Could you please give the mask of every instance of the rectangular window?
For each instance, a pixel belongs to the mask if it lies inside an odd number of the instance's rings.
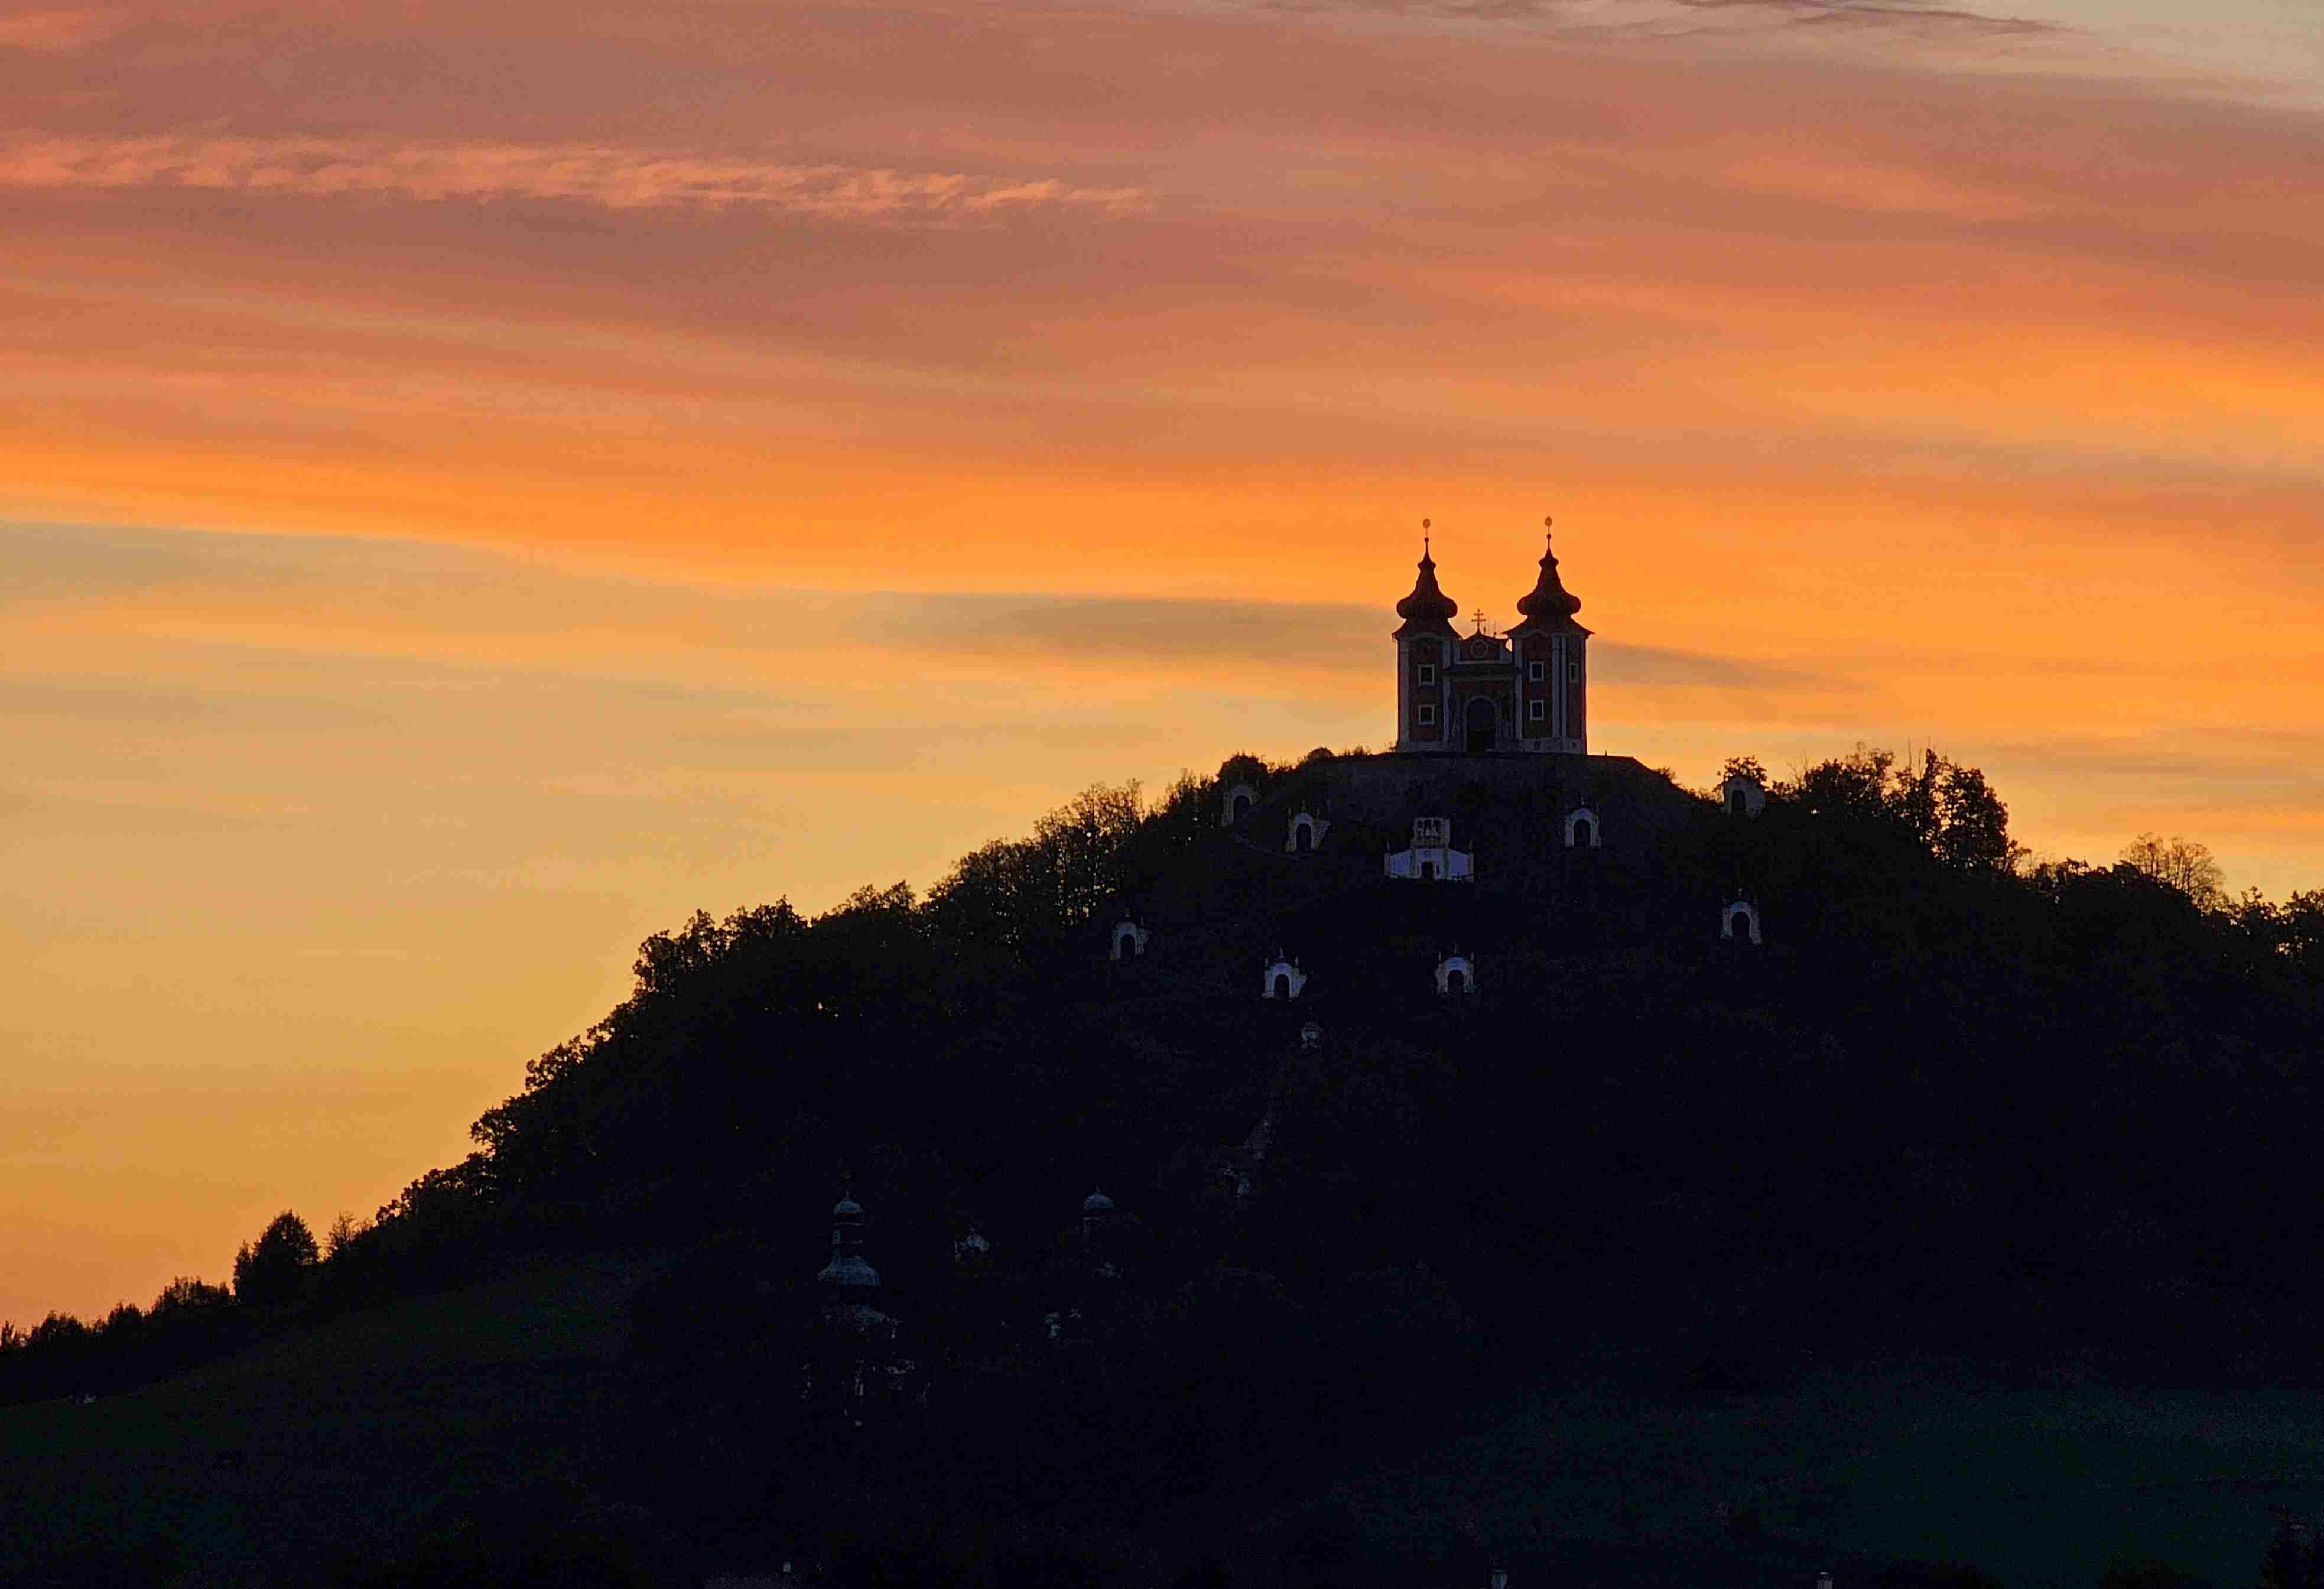
[[[1537,660],[1528,663],[1528,680],[1532,682],[1541,682],[1545,676],[1545,664]]]
[[[1436,670],[1433,664],[1422,664],[1418,670],[1417,683],[1422,686],[1433,686],[1436,681]]]
[[[1417,707],[1417,724],[1422,726],[1430,726],[1434,725],[1436,718],[1436,707],[1432,704],[1423,704]]]
[[[1539,722],[1546,719],[1546,703],[1544,699],[1536,698],[1529,703],[1528,716],[1530,720]]]
[[[1568,672],[1569,681],[1576,684],[1580,681],[1581,672],[1579,661],[1569,661]]]

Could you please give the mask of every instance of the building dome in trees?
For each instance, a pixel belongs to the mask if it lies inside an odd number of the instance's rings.
[[[827,1289],[848,1292],[876,1289],[881,1284],[880,1275],[862,1255],[864,1231],[864,1210],[851,1197],[844,1197],[834,1206],[830,1261],[816,1276],[817,1283]]]

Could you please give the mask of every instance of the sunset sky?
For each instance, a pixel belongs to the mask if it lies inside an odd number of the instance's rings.
[[[466,1147],[466,1124],[624,993],[636,942],[690,913],[936,877],[1083,786],[1391,737],[1390,629],[1428,515],[1446,591],[1503,625],[1532,580],[1545,513],[1596,643],[1593,744],[1705,782],[1731,753],[1786,771],[1856,744],[1931,745],[1987,770],[2037,853],[2109,861],[2141,829],[2208,842],[2238,889],[2324,886],[2324,22],[2301,0],[1421,0],[583,4],[132,4],[0,11],[0,1318],[147,1300],[175,1274],[215,1279],[276,1209],[363,1215]]]

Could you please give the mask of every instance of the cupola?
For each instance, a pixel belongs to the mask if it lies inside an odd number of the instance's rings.
[[[1396,638],[1420,633],[1454,635],[1449,622],[1461,611],[1458,603],[1444,594],[1438,586],[1428,536],[1424,534],[1424,557],[1419,560],[1415,586],[1411,593],[1397,604],[1396,612],[1405,622],[1396,633]],[[1430,522],[1423,520],[1424,532],[1427,531]]]
[[[1535,588],[1516,604],[1525,621],[1518,627],[1560,627],[1572,623],[1583,604],[1563,587],[1558,570],[1558,561],[1550,544],[1550,520],[1545,519],[1545,553],[1538,565],[1539,572]]]

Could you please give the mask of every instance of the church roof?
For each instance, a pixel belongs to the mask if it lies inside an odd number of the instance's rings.
[[[1565,589],[1558,573],[1558,561],[1552,549],[1545,519],[1545,552],[1538,565],[1540,572],[1535,588],[1517,603],[1517,610],[1525,616],[1517,629],[1546,629],[1580,628],[1573,616],[1582,607],[1582,601]]]
[[[1406,621],[1395,633],[1397,638],[1415,633],[1433,633],[1453,634],[1448,621],[1459,613],[1458,603],[1445,595],[1437,585],[1434,563],[1425,537],[1423,557],[1418,563],[1414,590],[1397,604],[1396,612]]]

